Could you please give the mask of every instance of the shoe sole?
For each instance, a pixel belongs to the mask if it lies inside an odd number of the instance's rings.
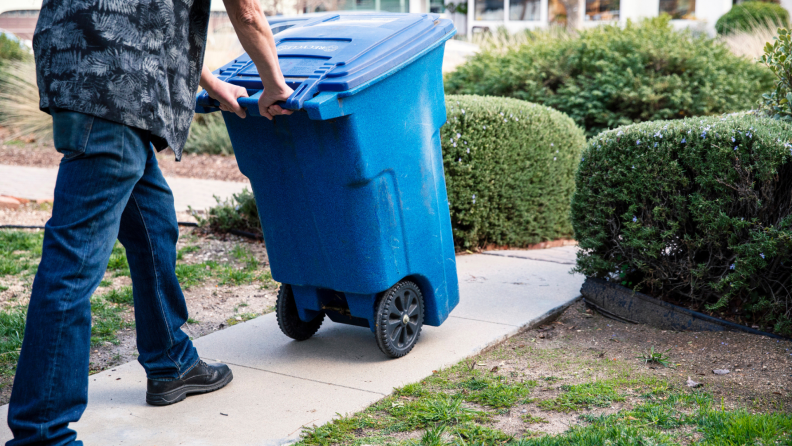
[[[233,373],[229,370],[229,374],[222,380],[216,383],[209,385],[186,385],[168,392],[159,394],[146,393],[146,402],[151,405],[156,406],[165,406],[177,403],[184,400],[187,396],[208,393],[218,390],[222,388],[232,381],[233,377]]]

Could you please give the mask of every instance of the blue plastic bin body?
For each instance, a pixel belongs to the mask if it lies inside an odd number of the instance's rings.
[[[374,28],[366,19],[410,19],[434,33],[417,35],[425,43],[401,55],[386,69],[369,66],[373,74],[342,67],[353,74],[302,80],[300,85],[309,84],[318,90],[303,99],[300,109],[289,116],[278,116],[272,121],[252,115],[242,119],[231,113],[222,112],[240,169],[249,178],[254,191],[274,280],[291,285],[301,318],[307,321],[328,308],[349,307],[349,314],[327,312],[334,321],[374,327],[375,302],[379,294],[407,277],[419,284],[425,300],[425,324],[439,326],[459,301],[455,256],[443,168],[439,130],[446,120],[441,69],[445,40],[452,36],[454,27],[428,14],[350,15],[348,27]],[[318,41],[300,26],[276,35],[282,69],[288,80],[294,64],[281,48]],[[231,83],[256,70],[244,56],[218,71]],[[357,42],[347,34],[333,34],[333,39],[349,39],[348,44],[366,48],[366,42]],[[375,63],[389,65],[387,52]],[[395,34],[400,36],[418,25],[411,25]],[[198,111],[208,111],[199,106],[209,99],[200,97]],[[344,14],[327,15],[343,22]],[[256,84],[246,84],[254,93]]]

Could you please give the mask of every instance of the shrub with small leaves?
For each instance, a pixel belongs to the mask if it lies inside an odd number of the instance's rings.
[[[773,43],[768,42],[764,49],[764,54],[760,59],[772,72],[776,78],[775,89],[768,93],[763,94],[763,112],[773,118],[792,122],[792,35],[788,29],[780,28],[778,34]]]
[[[757,1],[747,1],[740,4],[733,6],[730,11],[720,17],[715,24],[715,28],[718,34],[726,34],[737,31],[748,31],[754,28],[767,25],[786,26],[789,24],[789,13],[783,6],[769,2]]]
[[[446,77],[446,93],[473,94],[513,97],[548,106],[566,113],[591,136],[608,129],[640,122],[664,119],[679,119],[693,116],[714,115],[751,109],[761,97],[761,93],[771,89],[773,80],[770,71],[746,58],[736,56],[723,44],[713,38],[673,29],[668,15],[635,23],[628,21],[625,25],[599,26],[581,30],[575,36],[553,31],[529,31],[525,43],[504,48],[484,49]]]
[[[605,279],[693,309],[731,317],[743,323],[761,325],[782,334],[792,334],[792,162],[792,126],[781,121],[741,113],[737,115],[644,123],[605,132],[591,139],[582,157],[576,178],[576,190],[572,202],[572,223],[581,248],[575,270],[586,275]]]
[[[459,248],[477,248],[490,244],[520,246],[570,236],[572,231],[569,215],[569,205],[574,186],[574,174],[581,151],[586,143],[583,131],[566,115],[550,108],[514,99],[491,97],[450,95],[446,97],[448,122],[441,129],[445,172],[455,244]]]
[[[256,204],[254,195],[249,189],[245,188],[239,193],[233,195],[233,198],[225,200],[215,197],[218,205],[209,209],[207,217],[202,217],[199,213],[193,212],[194,217],[198,220],[199,225],[218,232],[228,232],[241,231],[258,235],[262,233]]]

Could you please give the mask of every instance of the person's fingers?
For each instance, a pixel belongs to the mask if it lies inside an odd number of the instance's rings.
[[[273,105],[268,108],[268,112],[274,116],[275,115],[290,115],[294,112],[291,110],[287,110],[277,105]]]

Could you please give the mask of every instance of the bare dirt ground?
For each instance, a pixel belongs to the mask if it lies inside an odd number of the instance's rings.
[[[472,367],[495,370],[494,374],[506,377],[520,376],[526,380],[536,380],[541,384],[533,391],[538,401],[554,398],[561,393],[561,387],[616,377],[641,379],[656,377],[684,389],[689,378],[701,384],[700,388],[712,394],[726,408],[748,407],[757,412],[792,411],[792,342],[744,333],[730,332],[677,332],[658,329],[644,325],[634,325],[611,320],[589,310],[579,300],[555,322],[523,333],[470,361]],[[550,434],[560,433],[579,423],[581,414],[601,415],[631,408],[640,401],[640,391],[627,389],[626,401],[613,403],[609,408],[597,408],[568,413],[542,410],[534,403],[519,405],[496,417],[494,427],[510,435],[521,436],[542,432]],[[636,357],[652,349],[666,353],[673,367],[645,363]],[[526,425],[523,418],[527,413],[547,421]],[[715,375],[715,369],[730,370],[727,375]]]
[[[165,176],[188,178],[208,179],[225,181],[250,182],[239,170],[234,156],[184,154],[180,162],[176,162],[173,153],[169,148],[157,155],[159,165]],[[24,139],[11,141],[0,145],[0,164],[39,167],[58,167],[62,156],[54,149],[51,141]]]

